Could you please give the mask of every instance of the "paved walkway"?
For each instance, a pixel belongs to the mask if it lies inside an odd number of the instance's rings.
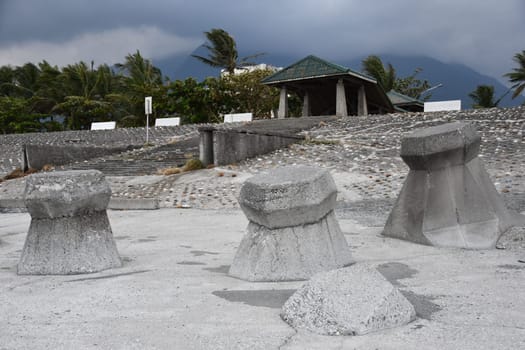
[[[0,349],[114,349],[118,350],[141,349],[262,349],[363,349],[515,350],[525,348],[525,266],[522,262],[524,250],[506,250],[472,251],[429,247],[380,236],[381,227],[373,223],[383,221],[387,213],[379,211],[360,223],[338,210],[339,223],[356,261],[373,265],[415,305],[418,318],[406,326],[362,336],[321,336],[305,332],[296,332],[278,317],[284,301],[304,282],[252,283],[230,277],[226,274],[248,222],[240,210],[183,210],[163,209],[150,211],[109,211],[109,216],[119,252],[125,262],[122,268],[85,275],[57,276],[16,276],[16,267],[29,223],[28,213],[0,214],[0,325]]]

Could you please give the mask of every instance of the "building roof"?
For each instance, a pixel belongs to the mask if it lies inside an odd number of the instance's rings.
[[[423,111],[424,107],[424,102],[420,100],[400,93],[392,90],[387,93],[388,97],[393,105],[394,105],[395,109],[401,112],[408,112],[413,111],[411,112]]]
[[[376,83],[376,80],[366,75],[354,71],[348,68],[335,64],[329,62],[315,56],[310,55],[262,80],[262,83],[267,84],[273,84],[305,79],[316,78],[331,76],[335,76],[348,75],[374,83]]]
[[[392,90],[388,92],[387,91],[387,95],[391,101],[393,105],[404,104],[419,104],[423,105],[423,102],[419,100],[414,98],[397,92],[393,90]]]

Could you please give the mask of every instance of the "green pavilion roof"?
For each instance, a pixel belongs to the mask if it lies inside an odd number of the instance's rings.
[[[407,104],[419,104],[423,105],[423,102],[419,100],[403,94],[397,92],[393,90],[392,90],[387,93],[387,95],[392,103],[392,104],[396,105]]]
[[[267,84],[272,84],[298,80],[334,76],[350,75],[373,83],[377,83],[375,79],[342,66],[328,62],[322,59],[312,55],[310,55],[293,64],[262,80],[262,83]]]

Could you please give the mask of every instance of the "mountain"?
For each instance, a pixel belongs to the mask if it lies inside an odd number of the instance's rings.
[[[400,56],[385,54],[380,56],[384,64],[391,63],[400,77],[411,75],[416,68],[423,68],[418,77],[419,79],[428,80],[432,87],[442,83],[442,87],[432,90],[429,101],[452,100],[461,99],[463,109],[471,109],[472,101],[468,95],[479,85],[493,85],[495,89],[495,98],[497,99],[507,92],[508,88],[495,78],[482,74],[462,64],[450,63],[445,63],[429,57],[419,56]],[[167,58],[153,62],[166,75],[173,79],[185,79],[191,76],[200,81],[209,76],[216,76],[220,75],[220,69],[209,67],[193,57],[189,56]],[[279,67],[286,67],[304,57],[268,54],[259,58],[259,62],[273,65]],[[361,62],[364,57],[346,60],[332,60],[328,57],[320,57],[322,58],[352,69],[361,72]],[[499,103],[502,108],[524,104],[525,98],[511,99],[511,92]],[[201,46],[192,53],[203,56],[207,55],[206,49]]]
[[[462,109],[471,108],[472,101],[468,94],[475,90],[478,85],[492,85],[495,89],[495,99],[499,98],[508,91],[508,88],[495,78],[482,74],[462,64],[450,63],[444,63],[432,58],[420,56],[414,56],[404,57],[385,54],[380,56],[384,64],[391,63],[396,70],[398,76],[404,77],[412,74],[414,70],[419,67],[424,70],[417,76],[421,79],[428,80],[432,87],[441,83],[442,87],[432,90],[430,101],[462,99]],[[500,103],[501,107],[517,106],[523,103],[525,99],[521,98],[511,99],[512,92],[504,97]],[[349,67],[360,68],[363,58],[347,62]]]

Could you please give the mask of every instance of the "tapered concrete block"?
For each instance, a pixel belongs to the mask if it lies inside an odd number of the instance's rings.
[[[251,221],[270,228],[289,227],[316,222],[333,210],[336,201],[337,189],[333,179],[328,171],[318,168],[303,166],[296,167],[283,167],[275,169],[270,172],[253,177],[247,180],[242,187],[240,192],[239,203],[247,218]]]
[[[416,315],[413,305],[389,282],[373,267],[359,262],[350,267],[319,273],[314,276],[291,296],[282,307],[281,318],[296,329],[308,331],[324,335],[361,335],[380,330],[401,326],[410,322],[415,319]]]
[[[258,175],[247,180],[241,189],[239,203],[250,222],[230,268],[229,275],[251,281],[278,281],[307,279],[317,272],[343,267],[352,262],[350,251],[333,212],[337,193],[334,181],[327,170],[311,167],[302,166],[278,168],[266,174]]]
[[[108,205],[111,194],[111,190],[102,173],[95,170],[87,171],[73,171],[55,172],[34,174],[28,178],[24,195],[25,204],[30,214],[33,219],[50,218],[50,219],[70,216],[74,216],[86,214],[93,212],[106,210]]]
[[[27,180],[24,198],[27,209],[31,216],[31,223],[18,266],[18,274],[67,274],[88,273],[121,266],[121,262],[116,248],[106,210],[111,194],[111,190],[102,173],[95,170],[87,171],[71,171],[33,174]]]
[[[382,234],[423,244],[447,247],[457,247],[471,249],[486,249],[494,247],[501,234],[511,226],[512,218],[489,177],[478,155],[481,140],[473,125],[456,122],[418,130],[402,139],[401,157],[410,166],[410,171],[385,226]]]

